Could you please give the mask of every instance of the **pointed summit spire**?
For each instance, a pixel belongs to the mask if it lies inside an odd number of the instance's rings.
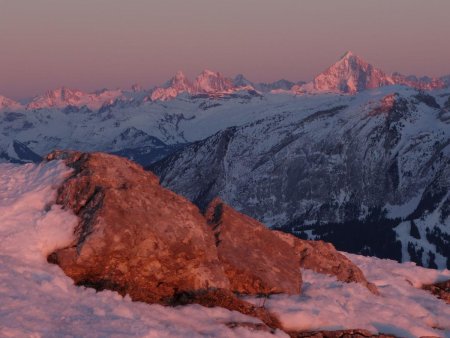
[[[337,92],[354,94],[367,89],[382,87],[381,86],[393,84],[393,80],[382,71],[376,68],[351,51],[347,51],[338,61],[314,79],[312,83],[313,87],[316,91],[327,92]]]

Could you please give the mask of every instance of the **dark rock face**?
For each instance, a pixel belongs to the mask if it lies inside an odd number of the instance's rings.
[[[249,217],[239,213],[216,198],[207,208],[206,215],[208,222],[214,233],[219,259],[224,267],[225,273],[230,281],[232,291],[247,294],[264,294],[281,293],[296,294],[300,293],[301,282],[300,266],[298,256],[292,246],[279,238],[264,225]]]
[[[133,300],[149,302],[165,302],[177,293],[212,288],[229,289],[229,282],[218,259],[213,235],[209,230],[205,220],[196,207],[183,198],[159,186],[158,179],[132,162],[118,157],[97,153],[92,154],[71,152],[55,153],[48,155],[47,160],[63,158],[68,166],[74,168],[74,173],[60,188],[57,202],[70,209],[80,218],[80,223],[76,229],[76,239],[72,246],[57,251],[48,258],[57,264],[78,284],[90,286],[99,289],[112,289],[124,294],[129,294]]]

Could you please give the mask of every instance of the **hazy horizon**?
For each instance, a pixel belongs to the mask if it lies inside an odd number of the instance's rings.
[[[136,0],[125,2],[118,0],[106,0],[63,2],[57,0],[17,1],[0,0],[0,30],[8,33],[0,35],[2,50],[0,57],[0,95],[18,99],[31,97],[46,90],[64,86],[90,91],[101,88],[129,87],[136,82],[147,88],[163,83],[179,70],[183,70],[191,79],[205,68],[219,71],[231,77],[241,73],[254,82],[270,82],[284,78],[292,81],[309,80],[335,62],[346,50],[351,50],[387,73],[397,71],[404,74],[439,76],[450,74],[450,48],[446,43],[450,29],[450,2],[445,0],[433,0],[425,2],[418,0],[380,0],[376,1],[344,0],[336,1],[256,0],[216,2],[205,0],[179,1],[175,0],[157,1]]]

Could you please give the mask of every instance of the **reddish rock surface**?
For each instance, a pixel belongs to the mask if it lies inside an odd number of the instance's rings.
[[[213,236],[204,218],[196,207],[182,197],[160,186],[157,177],[145,171],[138,165],[125,159],[101,153],[55,152],[48,156],[46,160],[63,159],[68,166],[74,169],[73,175],[66,180],[60,188],[57,203],[73,211],[81,220],[75,232],[75,241],[71,246],[55,251],[48,260],[56,263],[78,284],[91,286],[97,289],[111,289],[130,296],[134,300],[149,302],[164,302],[178,292],[215,288],[228,289],[230,285],[218,258]]]
[[[302,268],[309,269],[322,274],[334,275],[338,280],[349,283],[353,282],[360,283],[369,289],[373,294],[378,294],[378,290],[374,284],[368,282],[363,273],[356,265],[343,255],[336,250],[332,244],[321,241],[310,241],[300,239],[292,235],[277,231],[273,231],[274,234],[294,248],[299,259]]]
[[[422,288],[431,292],[431,293],[435,295],[439,298],[443,300],[448,304],[450,304],[450,280],[433,284],[423,285]]]
[[[207,207],[206,217],[215,237],[219,258],[230,281],[232,291],[240,293],[253,294],[266,294],[281,293],[296,294],[300,293],[301,283],[301,276],[299,260],[293,246],[274,235],[272,231],[262,224],[251,218],[238,212],[217,198]]]

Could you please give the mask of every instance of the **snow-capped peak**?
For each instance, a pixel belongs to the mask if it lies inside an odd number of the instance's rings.
[[[195,92],[200,93],[216,93],[232,91],[235,88],[233,84],[233,80],[229,78],[224,77],[222,73],[218,72],[210,71],[212,70],[204,69],[197,77],[194,83],[194,88]]]
[[[191,82],[190,82],[182,71],[177,71],[177,73],[164,85],[155,89],[150,96],[152,101],[160,100],[165,101],[174,98],[180,94],[186,92],[190,94],[194,92],[194,88]]]
[[[377,88],[382,86],[398,84],[425,90],[443,88],[446,86],[443,80],[424,77],[419,79],[413,76],[406,76],[396,73],[389,75],[384,72],[380,69],[375,67],[356,54],[351,51],[347,51],[336,63],[314,78],[312,82],[301,86],[293,86],[292,92],[329,92],[354,94],[367,89]]]
[[[69,105],[78,105],[79,102],[86,94],[78,90],[70,89],[65,87],[61,87],[56,89],[47,91],[42,95],[37,96],[27,105],[27,109],[35,109],[48,108],[52,107],[59,108]]]
[[[366,89],[375,88],[386,85],[394,84],[393,80],[381,70],[376,68],[349,50],[334,64],[322,73],[317,76],[312,82],[313,88],[317,91],[341,92],[353,94]]]
[[[243,75],[237,76],[234,80],[223,75],[222,73],[213,71],[208,69],[205,69],[198,75],[193,83],[189,81],[182,71],[178,71],[165,85],[158,87],[151,93],[151,100],[154,101],[158,100],[165,101],[174,98],[182,93],[195,94],[218,94],[231,93],[236,91],[254,89],[251,82],[245,79]]]
[[[0,96],[0,110],[9,109],[13,109],[15,110],[20,109],[21,105],[20,103],[8,98],[1,95]]]

